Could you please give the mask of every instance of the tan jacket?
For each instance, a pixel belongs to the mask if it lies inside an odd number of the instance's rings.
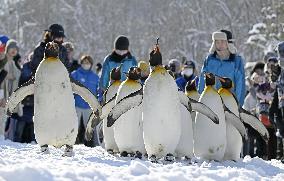
[[[6,77],[2,83],[0,88],[4,90],[4,97],[6,101],[7,101],[10,95],[18,88],[18,84],[21,72],[16,66],[14,61],[12,60],[8,60],[4,67],[4,68],[8,73]],[[23,105],[19,104],[14,111],[14,113],[18,113],[21,117],[22,113],[22,106]]]

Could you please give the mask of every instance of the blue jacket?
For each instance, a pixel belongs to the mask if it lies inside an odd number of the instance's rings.
[[[100,79],[100,88],[104,90],[109,86],[110,74],[110,73],[112,69],[120,66],[121,65],[122,65],[121,70],[121,81],[123,81],[127,78],[124,72],[128,72],[131,67],[136,66],[137,66],[137,62],[134,56],[130,55],[130,54],[120,61],[116,60],[111,56],[113,54],[109,54],[104,60],[102,69],[102,73]]]
[[[86,87],[97,97],[98,97],[98,93],[99,77],[91,70],[85,70],[81,67],[71,73],[71,77],[76,80],[78,81]],[[77,95],[75,95],[75,106],[81,108],[85,109],[89,109],[90,108],[88,104],[79,96]]]
[[[229,77],[233,82],[233,86],[234,86],[232,90],[233,92],[236,96],[238,100],[239,104],[239,106],[242,106],[244,102],[245,94],[245,78],[244,65],[242,57],[237,55],[231,55],[229,59],[227,60],[221,60],[217,58],[216,54],[210,54],[205,60],[203,66],[201,70],[201,74],[199,79],[198,92],[201,94],[204,88],[205,84],[204,76],[204,72],[209,72],[219,76],[225,77]],[[220,81],[216,79],[216,83],[215,88],[218,90],[221,86],[221,85]]]
[[[176,79],[176,83],[179,89],[180,90],[184,92],[185,91],[185,87],[188,81],[192,82],[191,81],[197,76],[193,75],[192,75],[190,79],[191,80],[187,80],[182,76]],[[196,84],[197,86],[198,84],[198,79],[197,77]]]

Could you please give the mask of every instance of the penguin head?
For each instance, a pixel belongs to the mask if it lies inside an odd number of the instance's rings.
[[[162,65],[162,56],[160,52],[159,47],[157,44],[153,50],[152,50],[150,54],[150,58],[149,60],[150,66],[155,66]]]
[[[231,89],[233,86],[232,80],[230,78],[226,77],[221,77],[217,76],[217,77],[220,81],[222,86],[222,88],[229,89]]]
[[[210,86],[215,85],[215,75],[211,73],[206,73],[208,72],[204,73],[205,75],[205,82],[206,86]]]
[[[47,58],[58,58],[59,54],[59,47],[57,43],[53,42],[48,42],[46,45],[44,53],[44,57]]]
[[[139,80],[141,77],[141,69],[137,67],[131,67],[126,75],[127,75],[128,78],[132,80]]]
[[[121,73],[120,69],[121,71],[121,66],[117,67],[112,69],[110,74],[111,80],[115,80],[114,81],[122,79],[121,78]]]
[[[188,81],[185,87],[186,91],[197,91],[195,81],[197,79],[195,79],[191,81]]]

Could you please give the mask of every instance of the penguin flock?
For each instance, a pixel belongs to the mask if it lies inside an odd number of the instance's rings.
[[[87,126],[85,135],[86,139],[91,139],[94,129],[99,122],[103,120],[104,147],[109,154],[118,154],[123,157],[132,157],[139,158],[146,157],[152,162],[156,163],[161,160],[171,162],[178,158],[183,158],[189,160],[195,157],[208,160],[222,161],[227,160],[236,160],[240,158],[243,141],[247,136],[245,124],[257,130],[266,142],[269,138],[268,131],[257,118],[239,107],[238,103],[230,90],[233,86],[232,81],[228,78],[215,75],[209,72],[205,72],[205,79],[206,87],[200,96],[196,91],[195,80],[187,83],[185,92],[179,91],[172,75],[162,66],[162,56],[157,43],[150,55],[149,63],[151,67],[151,72],[143,86],[140,82],[141,70],[137,67],[133,67],[126,73],[127,79],[121,83],[121,67],[114,68],[110,74],[111,82],[104,94],[104,103],[101,107],[96,98],[88,89],[69,78],[67,70],[58,58],[58,46],[54,43],[49,43],[46,48],[45,57],[36,71],[35,78],[16,90],[9,99],[6,106],[7,114],[11,114],[17,104],[27,96],[33,94],[35,95],[35,114],[34,118],[35,130],[35,135],[42,152],[48,152],[48,144],[57,147],[66,146],[63,156],[72,156],[78,129],[73,93],[80,95],[90,106],[92,110]],[[222,87],[218,91],[214,87],[216,79],[221,82]]]

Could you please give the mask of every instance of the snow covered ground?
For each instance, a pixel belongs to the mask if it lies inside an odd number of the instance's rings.
[[[129,158],[121,158],[110,155],[104,151],[101,147],[91,148],[80,145],[75,145],[75,156],[70,158],[66,157],[62,157],[63,149],[50,148],[51,154],[43,154],[39,153],[39,146],[34,144],[23,144],[10,142],[0,137],[0,181],[5,180],[17,181],[44,180],[112,180],[170,180],[174,181],[191,180],[255,180],[284,180],[284,164],[275,160],[267,161],[257,158],[246,157],[238,162],[227,161],[222,163],[214,162],[204,162],[200,160],[196,163],[190,164],[185,161],[180,161],[170,164],[156,164],[143,160],[132,160]]]

